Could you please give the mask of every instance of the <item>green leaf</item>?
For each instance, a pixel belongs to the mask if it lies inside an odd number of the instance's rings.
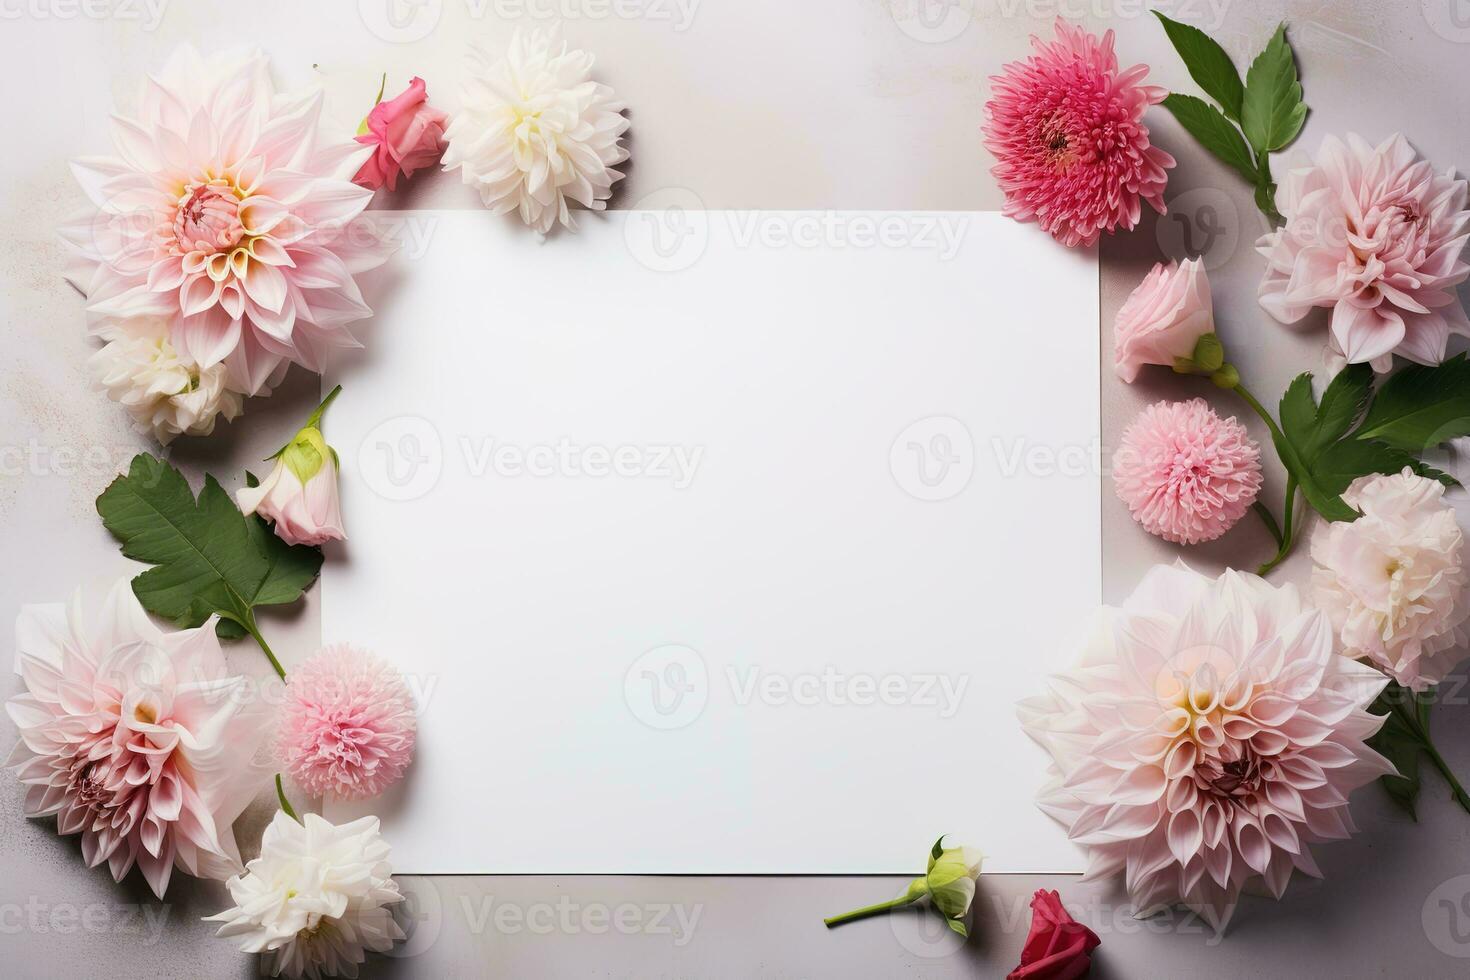
[[[1371,474],[1397,474],[1407,467],[1420,475],[1439,480],[1449,486],[1457,485],[1455,480],[1404,451],[1383,443],[1355,440],[1345,440],[1328,446],[1312,465],[1314,475],[1320,486],[1328,492],[1340,494],[1357,478]]]
[[[1180,23],[1155,10],[1154,14],[1158,17],[1175,49],[1179,54],[1194,81],[1223,108],[1225,116],[1233,120],[1240,120],[1244,88],[1237,70],[1229,56],[1221,46],[1202,31],[1192,26]]]
[[[1372,390],[1373,373],[1369,365],[1349,365],[1329,383],[1319,408],[1311,391],[1312,374],[1300,374],[1289,386],[1281,401],[1281,424],[1287,435],[1299,449],[1304,461],[1310,465],[1316,461],[1327,447],[1345,436],[1362,413]]]
[[[216,630],[223,638],[238,638],[254,627],[254,607],[294,602],[317,576],[323,558],[318,548],[285,545],[257,516],[246,517],[212,476],[207,476],[197,500],[179,470],[149,454],[135,456],[127,475],[116,478],[97,499],[96,506],[105,526],[123,543],[123,555],[154,566],[133,579],[133,590],[146,609],[186,628],[201,625],[215,612],[222,616]]]
[[[1258,158],[1264,158],[1266,153],[1284,148],[1299,134],[1308,111],[1302,100],[1302,91],[1292,50],[1286,38],[1284,22],[1278,28],[1263,52],[1255,59],[1247,73],[1241,112],[1241,123],[1245,136],[1255,150]]]
[[[1218,158],[1236,170],[1250,183],[1255,184],[1258,176],[1250,150],[1240,133],[1218,109],[1197,97],[1171,93],[1161,103],[1197,141]]]
[[[1417,453],[1454,438],[1470,435],[1470,362],[1463,353],[1435,366],[1409,365],[1392,376],[1384,384],[1354,438],[1377,440],[1407,451]]]
[[[1416,803],[1421,787],[1420,770],[1420,757],[1426,747],[1417,732],[1409,726],[1404,717],[1392,708],[1392,699],[1412,696],[1407,690],[1396,684],[1390,684],[1369,709],[1374,715],[1387,716],[1380,730],[1367,740],[1367,745],[1387,758],[1401,775],[1381,777],[1380,783],[1393,801],[1401,807],[1413,818],[1417,820]],[[1419,711],[1427,717],[1428,705],[1424,702]]]

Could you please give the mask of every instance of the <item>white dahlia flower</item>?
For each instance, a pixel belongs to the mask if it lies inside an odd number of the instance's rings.
[[[327,141],[317,135],[322,94],[276,95],[265,56],[258,51],[202,56],[186,45],[142,85],[137,119],[114,116],[113,139],[118,156],[73,160],[73,170],[94,207],[61,231],[76,260],[68,276],[87,297],[89,325],[141,316],[162,317],[169,323],[173,347],[203,370],[224,362],[233,388],[256,394],[283,362],[296,362],[318,372],[328,348],[356,345],[346,325],[370,314],[353,276],[383,262],[387,251],[380,235],[359,216],[373,195],[350,180],[373,148],[346,139]]]
[[[179,435],[209,435],[219,415],[229,422],[242,413],[243,397],[227,385],[227,370],[222,362],[203,369],[179,353],[171,341],[167,321],[159,317],[138,317],[119,322],[102,333],[108,342],[89,359],[96,381],[111,398],[127,409],[138,432],[151,435],[165,446]]]
[[[235,940],[242,952],[263,954],[263,967],[273,976],[320,978],[326,976],[356,977],[367,951],[384,952],[406,937],[386,907],[403,900],[388,863],[389,847],[380,836],[378,818],[367,816],[338,827],[313,813],[304,814],[300,823],[279,810],[263,835],[260,856],[248,864],[246,874],[231,878],[226,885],[236,906],[203,920],[222,923],[216,935]]]
[[[1363,515],[1353,522],[1319,523],[1311,542],[1314,599],[1332,620],[1346,656],[1367,660],[1407,687],[1417,690],[1439,683],[1466,654],[1466,621],[1470,611],[1464,555],[1464,538],[1453,508],[1444,499],[1444,485],[1406,469],[1397,475],[1370,475],[1354,481],[1342,498]]]
[[[463,106],[445,131],[449,145],[442,161],[446,171],[460,168],[464,182],[477,188],[485,205],[499,215],[517,210],[522,221],[544,235],[558,222],[574,228],[568,201],[593,210],[604,210],[613,184],[624,175],[611,167],[629,158],[619,139],[629,124],[611,87],[590,80],[594,58],[587,52],[571,49],[552,32],[537,30],[529,33],[517,32],[504,59],[498,60],[482,48],[472,47],[470,70],[464,83]]]
[[[1348,837],[1355,829],[1347,809],[1350,791],[1395,769],[1364,743],[1384,722],[1366,710],[1388,682],[1381,672],[1335,653],[1333,632],[1325,614],[1306,605],[1292,585],[1277,588],[1257,576],[1229,571],[1216,580],[1177,565],[1154,567],[1120,608],[1104,608],[1075,669],[1052,680],[1049,693],[1021,702],[1022,725],[1053,758],[1052,778],[1037,801],[1089,855],[1088,881],[1121,874],[1140,915],[1180,903],[1223,930],[1247,881],[1259,878],[1278,899],[1295,869],[1319,877],[1309,844]]]

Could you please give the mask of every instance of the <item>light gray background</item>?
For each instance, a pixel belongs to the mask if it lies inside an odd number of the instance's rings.
[[[0,60],[7,81],[0,207],[4,356],[0,369],[0,541],[5,542],[0,621],[9,622],[23,603],[64,599],[80,584],[95,590],[128,570],[92,509],[115,464],[149,445],[130,431],[119,409],[88,389],[81,300],[61,283],[56,224],[83,202],[63,163],[72,156],[109,152],[104,123],[113,100],[128,108],[139,77],[184,39],[210,49],[249,41],[265,47],[283,84],[317,80],[328,90],[328,124],[351,132],[386,69],[393,91],[418,72],[439,104],[455,108],[460,57],[467,36],[504,44],[513,28],[561,11],[570,40],[599,54],[599,74],[631,105],[633,162],[612,206],[628,207],[661,188],[684,187],[712,208],[996,209],[1000,202],[978,134],[988,75],[1026,52],[1025,37],[1062,11],[1118,32],[1124,62],[1150,62],[1153,82],[1196,91],[1137,0],[961,0],[945,17],[917,17],[920,0],[710,0],[613,6],[594,0],[433,0],[395,36],[382,0],[234,4],[129,0],[0,0]],[[981,880],[971,942],[961,948],[926,916],[903,915],[826,932],[820,917],[896,893],[895,878],[501,877],[408,878],[414,936],[395,958],[372,961],[367,976],[999,976],[1016,964],[1029,917],[1024,905],[1035,887],[1054,888],[1103,938],[1095,976],[1465,976],[1470,960],[1470,821],[1429,774],[1416,825],[1368,786],[1354,800],[1359,837],[1317,850],[1326,881],[1294,880],[1283,902],[1247,898],[1223,942],[1187,918],[1136,923],[1118,889],[1065,877],[987,876]],[[1178,0],[1153,4],[1212,31],[1243,63],[1281,18],[1290,18],[1312,112],[1301,145],[1355,128],[1374,141],[1399,127],[1442,169],[1470,157],[1465,88],[1470,5],[1462,0]],[[76,841],[20,816],[20,788],[0,780],[0,964],[13,976],[251,976],[258,968],[198,920],[227,902],[222,884],[178,878],[162,904],[135,877],[117,886],[104,871],[81,868]],[[1156,110],[1149,117],[1157,140],[1180,159],[1167,196],[1185,222],[1153,220],[1103,246],[1103,350],[1113,312],[1152,262],[1207,246],[1222,334],[1249,384],[1271,401],[1294,372],[1318,366],[1321,328],[1295,335],[1267,321],[1253,301],[1262,261],[1248,247],[1261,228],[1245,189]],[[316,394],[315,378],[297,370],[281,390],[209,440],[180,442],[173,457],[190,472],[235,472],[279,446]],[[1175,550],[1137,530],[1105,490],[1106,598],[1122,598],[1150,563],[1174,558]],[[1129,389],[1102,367],[1105,444],[1151,399],[1204,394],[1227,412],[1240,410],[1228,397],[1157,371]],[[289,666],[318,643],[316,594],[263,626]],[[1248,521],[1222,541],[1187,555],[1201,569],[1251,565],[1268,550],[1264,534]],[[379,207],[472,208],[479,203],[455,178],[429,173]],[[1454,766],[1470,775],[1464,698],[1437,715],[1436,736]],[[236,826],[248,853],[275,805],[265,794]],[[977,778],[985,746],[952,746],[956,779]],[[263,657],[242,644],[228,650],[237,671],[264,674]],[[495,813],[445,813],[495,832]],[[486,273],[486,302],[514,276]],[[792,834],[821,834],[795,812]],[[9,719],[0,724],[0,747],[15,741]],[[1273,468],[1267,493],[1274,503],[1282,482]],[[1301,578],[1302,555],[1282,575]],[[916,870],[928,842],[914,841]]]

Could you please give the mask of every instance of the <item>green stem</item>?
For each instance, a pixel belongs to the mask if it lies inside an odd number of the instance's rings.
[[[241,624],[257,642],[281,680],[286,681],[286,672],[260,632],[254,620],[253,615],[247,617],[248,621]]]
[[[1294,546],[1295,532],[1294,516],[1296,503],[1295,499],[1298,486],[1295,476],[1288,473],[1284,511],[1284,525],[1282,537],[1277,554],[1257,570],[1258,575],[1265,576],[1282,562],[1289,554]]]
[[[326,410],[340,393],[343,387],[339,384],[333,388],[317,407],[309,418],[305,426],[307,428],[313,427],[320,428],[320,422]]]
[[[825,925],[829,928],[852,921],[880,914],[912,903],[913,898],[906,894],[895,899],[863,907],[850,912],[823,919]]]
[[[1259,517],[1279,547],[1284,545],[1283,533],[1274,516],[1267,507],[1258,500],[1251,507]]]
[[[1273,418],[1262,405],[1249,391],[1243,384],[1236,382],[1233,386],[1233,390],[1247,403],[1266,424],[1276,440],[1284,440],[1284,436]]]
[[[282,811],[289,817],[299,823],[301,822],[299,817],[291,805],[284,792],[282,777],[278,772],[275,776],[275,784],[279,803]]]
[[[1404,698],[1395,699],[1394,708],[1418,739],[1424,750],[1450,787],[1453,797],[1466,811],[1470,813],[1470,795],[1464,788],[1451,768],[1432,742],[1427,726],[1423,724],[1418,712],[1403,703]]]

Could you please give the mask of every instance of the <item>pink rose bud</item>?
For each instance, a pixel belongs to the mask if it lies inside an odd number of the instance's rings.
[[[1090,970],[1092,951],[1100,945],[1100,939],[1092,930],[1074,920],[1064,907],[1056,891],[1037,890],[1031,902],[1033,916],[1029,933],[1025,941],[1020,964],[1007,976],[1007,980],[1077,980],[1087,976]]]
[[[1215,331],[1211,293],[1207,275],[1199,259],[1192,259],[1168,266],[1157,264],[1127,299],[1117,314],[1114,331],[1116,372],[1125,382],[1132,383],[1143,365],[1159,365],[1190,370],[1194,355],[1199,339]],[[1221,365],[1202,365],[1208,374]]]
[[[400,173],[406,178],[419,169],[435,164],[443,153],[443,133],[449,117],[426,102],[426,85],[420,77],[413,77],[407,89],[392,100],[376,104],[364,121],[365,131],[356,137],[359,143],[375,145],[376,151],[362,166],[353,179],[354,183],[372,190],[385,186],[392,192]]]
[[[330,393],[305,425],[277,455],[275,468],[259,486],[242,488],[237,493],[237,503],[244,514],[256,514],[273,523],[276,535],[289,544],[319,545],[327,541],[344,539],[338,484],[338,462],[336,454],[324,440],[319,425],[323,411],[340,390],[340,386]]]

